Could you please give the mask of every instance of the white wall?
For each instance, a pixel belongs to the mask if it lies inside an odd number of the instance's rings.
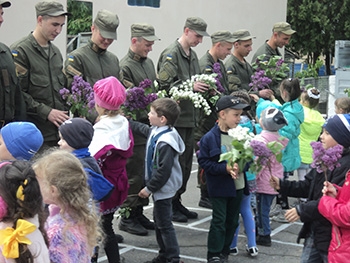
[[[127,6],[127,0],[92,0],[94,12],[93,17],[97,14],[98,10],[103,9],[107,9],[118,14],[120,21],[120,25],[118,29],[118,40],[111,45],[110,50],[121,59],[126,53],[130,43],[130,27],[132,23],[139,22],[146,22],[152,24],[155,28],[156,34],[162,41],[156,41],[152,51],[149,55],[156,65],[160,52],[182,34],[184,24],[187,17],[192,16],[198,16],[204,19],[208,25],[207,32],[210,34],[219,30],[226,30],[233,31],[244,28],[248,29],[251,33],[257,37],[253,43],[253,49],[256,49],[267,39],[271,36],[273,23],[286,20],[286,16],[287,0],[270,0],[266,1],[258,0],[246,0],[242,1],[234,0],[161,0],[161,8]],[[12,0],[12,7],[4,9],[4,17],[5,21],[0,29],[0,41],[8,45],[27,34],[34,29],[36,21],[34,5],[40,0]],[[205,37],[202,44],[196,46],[195,50],[200,58],[210,47],[211,45],[210,37]],[[65,41],[66,27],[63,32],[56,39],[54,43],[59,46],[63,55],[65,55],[65,51],[66,39]],[[252,51],[248,59],[249,61],[255,50]],[[67,3],[63,0],[55,0],[63,3]]]

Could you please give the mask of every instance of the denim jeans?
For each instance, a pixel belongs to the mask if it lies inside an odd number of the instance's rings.
[[[236,197],[212,197],[210,198],[212,205],[212,220],[210,226],[208,237],[208,249],[207,258],[217,257],[221,255],[219,254],[228,255],[230,252],[230,245],[233,239],[235,231],[238,225],[240,207],[243,193],[243,189],[236,191]]]
[[[312,234],[311,236],[305,239],[304,246],[301,257],[301,263],[328,263],[328,257],[327,259],[328,254],[325,252],[318,250],[314,245],[314,239]]]
[[[169,261],[175,261],[180,258],[179,253],[180,255],[178,243],[175,230],[171,220],[172,218],[172,198],[154,201],[153,215],[154,219],[155,227],[156,238],[159,248],[159,257],[166,259]]]
[[[265,194],[261,193],[257,193],[257,218],[258,234],[263,236],[270,235],[271,233],[269,214],[272,202],[276,195]]]
[[[256,240],[255,225],[255,221],[254,216],[252,212],[250,202],[251,198],[251,194],[247,195],[243,195],[243,197],[241,202],[240,213],[243,219],[243,222],[247,239],[247,243],[249,248],[254,247],[256,247]],[[237,247],[238,236],[239,232],[239,224],[236,230],[234,237],[230,246],[232,248]]]

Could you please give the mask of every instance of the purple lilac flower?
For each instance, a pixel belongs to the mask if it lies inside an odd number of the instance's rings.
[[[147,79],[143,80],[145,81],[140,82],[139,86],[127,90],[127,93],[126,100],[124,103],[124,107],[131,112],[137,110],[142,110],[146,109],[148,105],[156,99],[157,99],[157,94],[154,93],[146,94],[145,90],[151,86],[152,84],[151,80]]]
[[[316,168],[317,172],[320,173],[325,172],[329,169],[331,171],[340,166],[340,162],[339,164],[338,161],[341,157],[342,156],[343,146],[339,145],[339,144],[333,147],[327,148],[329,149],[324,149],[321,142],[313,142],[309,143],[311,144],[313,151],[313,161],[311,165],[312,168]]]
[[[225,91],[220,81],[221,77],[222,79],[221,66],[219,62],[217,62],[213,64],[213,72],[217,74],[216,78],[215,76],[216,81],[217,91],[221,93],[225,92]]]
[[[251,78],[251,83],[248,85],[251,87],[256,91],[264,89],[268,87],[268,86],[272,81],[271,79],[265,76],[265,71],[261,69],[257,69]]]
[[[250,143],[251,148],[252,146],[254,156],[258,157],[257,163],[258,162],[260,166],[264,166],[268,165],[270,158],[273,154],[271,150],[268,148],[266,144],[260,141],[256,140],[252,140]]]

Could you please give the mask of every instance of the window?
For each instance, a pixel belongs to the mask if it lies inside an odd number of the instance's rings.
[[[147,6],[157,8],[161,7],[160,6],[160,0],[128,0],[128,5],[135,6]]]

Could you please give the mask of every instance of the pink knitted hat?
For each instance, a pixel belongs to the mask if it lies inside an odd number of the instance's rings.
[[[112,76],[100,80],[95,83],[93,89],[94,89],[94,93],[95,103],[101,107],[106,109],[109,110],[118,110],[120,107],[124,102],[126,98],[126,91],[124,87],[119,81],[118,79]]]

